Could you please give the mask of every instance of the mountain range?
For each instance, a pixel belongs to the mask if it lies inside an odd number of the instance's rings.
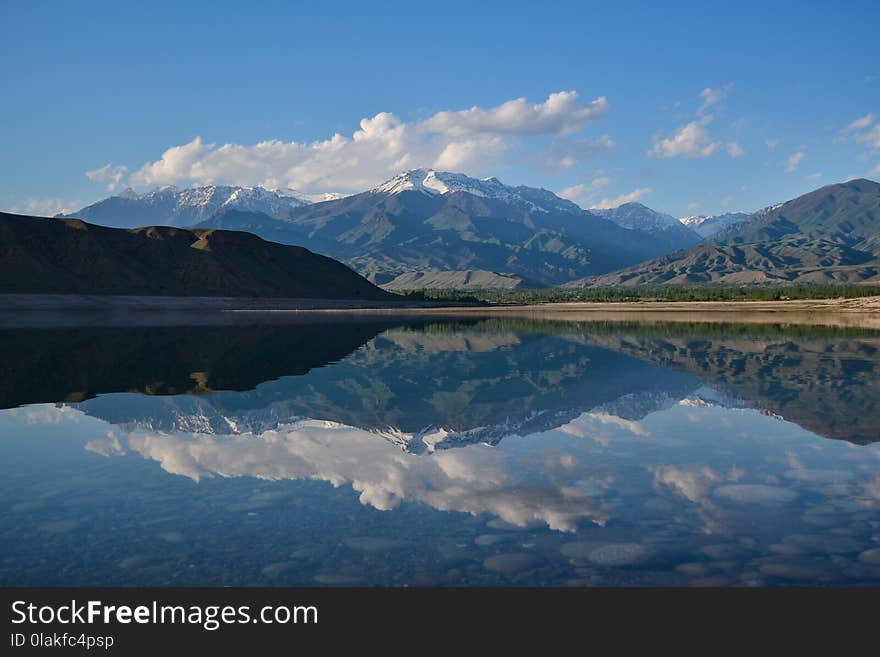
[[[655,230],[654,226],[631,227],[583,209],[549,191],[525,186],[510,187],[493,178],[480,180],[460,174],[418,168],[399,175],[370,190],[355,195],[308,204],[302,196],[247,187],[248,194],[236,194],[232,188],[202,187],[183,191],[168,187],[141,195],[111,197],[73,213],[78,218],[114,226],[128,227],[145,223],[243,230],[276,242],[301,245],[344,262],[374,282],[388,283],[402,274],[427,271],[442,272],[482,271],[515,276],[536,285],[557,285],[576,278],[608,272],[697,243],[701,238],[686,228]]]
[[[123,227],[154,224],[251,232],[273,242],[299,245],[342,261],[373,282],[395,290],[423,288],[491,288],[609,285],[806,283],[817,282],[856,283],[878,281],[877,216],[877,184],[863,179],[824,187],[802,197],[752,213],[740,212],[678,219],[634,202],[614,208],[585,210],[545,189],[505,185],[495,178],[478,179],[457,173],[417,169],[403,173],[363,193],[318,200],[291,190],[211,186],[182,190],[168,187],[141,194],[129,191],[84,208],[73,215],[102,224]]]
[[[184,227],[193,226],[220,212],[233,209],[243,211],[264,213],[273,217],[281,217],[286,211],[311,203],[309,198],[291,190],[280,190],[270,191],[260,187],[245,187],[208,185],[181,190],[174,186],[164,186],[140,195],[130,188],[118,195],[97,202],[75,213],[57,215],[62,218],[79,218],[109,227],[130,228],[157,225]]]
[[[155,431],[236,434],[264,431],[305,417],[373,431],[410,451],[458,446],[475,442],[496,442],[512,434],[525,435],[562,426],[586,412],[632,420],[685,399],[754,409],[792,421],[822,436],[863,444],[878,441],[873,421],[879,405],[878,337],[870,332],[812,327],[798,332],[794,340],[790,329],[769,325],[735,325],[596,323],[485,320],[443,323],[417,318],[401,319],[379,316],[352,322],[305,316],[281,324],[202,327],[134,327],[124,332],[100,326],[40,330],[0,329],[0,408],[40,402],[80,403],[80,409],[118,424]],[[705,385],[717,391],[714,401],[705,397]]]
[[[78,219],[52,219],[0,213],[0,293],[205,296],[384,300],[396,297],[375,286],[341,263],[301,247],[271,243],[249,233],[208,229],[189,230],[168,226],[127,229],[111,228],[90,224]]]
[[[705,239],[714,235],[735,225],[746,222],[752,215],[751,213],[741,212],[734,212],[715,215],[699,215],[684,217],[679,219],[680,223],[686,226]]]
[[[716,283],[739,285],[747,284],[880,283],[880,184],[866,179],[856,179],[845,183],[826,186],[785,203],[768,208],[715,234],[710,240],[685,250],[667,255],[609,274],[585,280],[581,284],[601,286]]]

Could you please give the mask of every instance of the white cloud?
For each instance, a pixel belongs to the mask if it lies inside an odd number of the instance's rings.
[[[806,178],[808,180],[816,180],[820,179],[823,175],[823,173],[821,172],[814,172],[814,173],[807,175]]]
[[[693,212],[699,210],[700,206],[699,202],[694,201],[694,202],[689,203],[687,206],[687,210]]]
[[[269,187],[290,187],[310,192],[363,190],[406,169],[422,166],[465,171],[475,175],[491,172],[522,139],[542,135],[555,136],[556,168],[568,168],[591,152],[598,152],[613,147],[613,141],[606,136],[594,141],[568,138],[606,112],[609,104],[603,96],[587,104],[580,102],[575,91],[551,94],[543,103],[531,104],[521,97],[495,107],[439,112],[425,120],[406,123],[391,113],[383,112],[361,120],[359,129],[349,137],[338,133],[327,139],[308,143],[271,140],[251,145],[206,143],[198,136],[190,142],[167,149],[158,160],[145,164],[130,176],[132,185],[149,185],[188,182],[208,183],[259,184]]]
[[[880,176],[880,163],[878,163],[869,173],[869,175],[871,175]]]
[[[727,143],[726,149],[730,157],[735,158],[740,157],[746,153],[741,146],[735,141],[731,141]]]
[[[698,114],[702,114],[711,107],[721,102],[729,93],[733,87],[733,83],[729,83],[720,88],[705,88],[699,94],[703,101],[698,110]]]
[[[105,183],[107,191],[112,192],[119,184],[121,180],[126,174],[128,170],[128,166],[114,166],[111,162],[102,167],[90,171],[86,171],[85,175],[94,182]]]
[[[634,202],[639,200],[643,197],[651,192],[652,188],[640,188],[613,198],[604,198],[599,203],[592,206],[593,209],[605,209],[614,208],[626,203]]]
[[[841,132],[834,140],[836,142],[845,142],[852,141],[867,145],[870,150],[880,150],[880,122],[874,123],[877,119],[876,114],[870,113],[853,121],[845,128]]]
[[[56,198],[48,199],[29,199],[25,201],[24,208],[26,214],[38,216],[53,216],[60,213],[68,213],[72,212],[79,207],[78,202],[74,200],[70,201]]]
[[[858,142],[867,144],[871,149],[880,150],[880,123],[878,123],[869,130],[855,136],[855,138]]]
[[[847,126],[846,130],[850,131],[861,130],[866,128],[874,122],[876,117],[872,112],[862,117],[858,118],[853,121]]]
[[[478,169],[487,162],[495,162],[501,160],[508,149],[506,142],[500,137],[491,135],[478,135],[470,138],[449,143],[433,163],[434,168],[456,171]]]
[[[614,182],[608,177],[604,176],[600,176],[587,183],[580,183],[560,190],[557,194],[561,197],[572,201],[576,203],[589,203],[598,189],[608,186]]]
[[[439,112],[422,123],[428,132],[459,136],[478,133],[492,133],[526,135],[551,134],[573,134],[609,110],[606,97],[600,97],[586,105],[579,102],[577,91],[565,91],[551,94],[544,103],[531,104],[524,98],[513,99],[493,108],[485,109],[474,106],[468,110]]]
[[[719,142],[713,141],[706,127],[711,121],[711,116],[707,115],[701,119],[688,123],[676,129],[672,136],[666,137],[655,135],[652,140],[653,146],[646,154],[651,157],[670,158],[683,156],[693,158],[710,156],[718,149]]]
[[[766,147],[770,150],[775,150],[779,143],[779,139],[769,138],[765,140]]]
[[[609,517],[596,497],[580,489],[598,477],[588,466],[571,461],[567,482],[555,481],[558,469],[536,457],[522,463],[501,450],[480,445],[408,455],[396,445],[373,433],[329,422],[302,420],[259,434],[236,435],[234,440],[221,436],[203,435],[196,437],[135,432],[122,437],[117,445],[112,438],[92,441],[87,449],[112,456],[127,451],[157,461],[165,471],[197,480],[209,477],[253,477],[266,480],[324,480],[338,487],[346,484],[359,493],[360,502],[380,510],[391,510],[406,500],[414,500],[441,511],[456,511],[477,515],[487,513],[520,527],[544,522],[551,530],[574,531],[585,521],[604,524]],[[600,478],[593,487],[602,486]]]
[[[708,127],[715,117],[708,110],[722,101],[733,88],[732,83],[720,88],[704,88],[699,95],[703,100],[696,112],[696,119],[676,128],[671,136],[664,136],[661,132],[652,137],[652,148],[645,153],[650,157],[667,158],[683,157],[694,158],[708,157],[715,153],[721,144],[711,136]],[[745,153],[736,142],[730,141],[727,146],[730,157],[738,157]]]
[[[790,155],[787,159],[785,171],[788,173],[794,172],[798,167],[803,160],[805,156],[805,152],[802,150],[798,150]]]
[[[557,173],[568,170],[586,159],[609,154],[616,146],[615,142],[606,134],[596,139],[581,139],[559,138],[554,140],[550,147],[541,153],[539,157],[539,163],[542,169],[550,173]]]
[[[721,477],[710,467],[702,465],[679,466],[665,465],[648,467],[649,471],[653,473],[653,484],[656,489],[669,488],[680,496],[694,503],[702,503],[706,501],[714,485]]]

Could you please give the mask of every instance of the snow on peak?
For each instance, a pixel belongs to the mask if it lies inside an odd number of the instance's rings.
[[[680,226],[680,221],[670,215],[658,212],[640,203],[630,202],[614,208],[602,209],[590,209],[589,212],[610,220],[625,228],[650,231],[664,230]]]
[[[119,196],[128,200],[140,202],[148,206],[167,208],[171,216],[195,214],[199,219],[203,219],[217,211],[227,209],[234,209],[253,212],[261,212],[274,217],[279,218],[289,210],[311,203],[311,199],[293,190],[268,190],[259,186],[250,187],[222,185],[206,185],[182,189],[173,186],[163,186],[141,194],[128,187]]]
[[[575,204],[559,197],[548,190],[523,186],[513,187],[505,185],[494,177],[478,179],[459,173],[436,171],[432,169],[419,168],[403,172],[372,189],[371,193],[394,195],[406,191],[415,191],[430,196],[434,196],[462,192],[481,197],[499,200],[516,205],[524,205],[533,210],[542,212],[559,211],[571,213],[579,213],[583,211]]]
[[[694,231],[704,238],[708,238],[718,233],[731,227],[746,222],[756,215],[743,212],[732,212],[716,215],[697,215],[679,218],[680,223],[686,226]]]
[[[283,197],[297,199],[305,204],[309,204],[345,198],[345,194],[332,192],[318,193],[305,193],[289,188],[278,188],[271,191]]]

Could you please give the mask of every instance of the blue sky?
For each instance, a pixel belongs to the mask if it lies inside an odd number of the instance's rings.
[[[119,4],[0,0],[0,79],[6,101],[0,104],[0,208],[42,214],[77,208],[125,188],[212,182],[294,187],[306,192],[358,191],[380,182],[398,169],[431,166],[561,191],[586,207],[633,199],[676,216],[762,207],[850,177],[880,178],[880,2],[692,3],[485,2],[355,3],[236,2]]]

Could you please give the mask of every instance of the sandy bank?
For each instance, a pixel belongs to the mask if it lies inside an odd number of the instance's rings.
[[[528,305],[470,306],[445,306],[438,302],[295,299],[274,299],[57,295],[0,295],[0,326],[19,324],[10,317],[42,317],[38,324],[66,323],[75,319],[88,317],[88,324],[124,324],[135,317],[140,323],[144,318],[161,323],[220,323],[245,320],[256,323],[269,320],[275,321],[310,315],[352,319],[374,316],[461,318],[517,317],[550,320],[581,321],[710,322],[805,324],[880,329],[880,297],[813,300],[737,302],[637,302],[615,303],[578,302]]]

